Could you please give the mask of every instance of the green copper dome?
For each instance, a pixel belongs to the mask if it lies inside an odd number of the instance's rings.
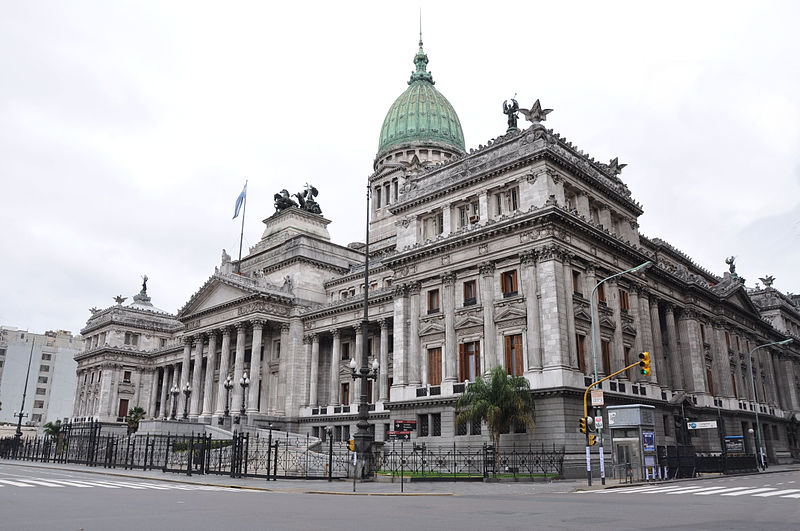
[[[428,58],[422,47],[421,38],[418,51],[414,59],[416,70],[411,76],[408,87],[395,101],[387,113],[381,129],[377,159],[381,159],[386,153],[400,146],[413,145],[427,145],[458,153],[464,153],[464,138],[460,121],[452,105],[435,87],[431,74],[426,69]]]

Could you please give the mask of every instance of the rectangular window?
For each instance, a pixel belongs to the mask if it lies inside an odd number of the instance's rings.
[[[706,343],[706,339],[705,326],[702,324],[700,324],[700,328],[701,338],[702,342]]]
[[[350,405],[349,383],[342,383],[341,386],[341,404],[344,405]]]
[[[367,380],[367,404],[372,403],[374,402],[373,393],[373,383],[375,383],[371,380]]]
[[[427,414],[418,415],[418,422],[419,436],[424,437],[429,435],[429,418]]]
[[[670,426],[672,423],[672,416],[668,415],[663,415],[663,420],[664,436],[669,438],[670,434]]]
[[[432,413],[431,416],[431,436],[441,436],[441,413]]]
[[[580,373],[585,373],[586,369],[585,358],[585,342],[586,338],[583,334],[576,333],[576,344],[577,366]]]
[[[34,409],[43,409],[44,407],[44,401],[39,400],[34,402]]]
[[[604,374],[607,375],[611,374],[611,359],[610,342],[605,340],[601,340],[602,361]]]
[[[131,344],[131,333],[129,332],[125,332],[124,337],[124,344],[127,345]]]
[[[459,344],[460,372],[460,381],[474,381],[476,377],[480,376],[481,372],[480,365],[480,349],[479,342],[470,342]]]
[[[40,368],[40,372],[49,372],[50,370],[50,366],[48,365],[41,365]]]
[[[726,331],[725,334],[725,339],[727,348],[731,349],[731,340],[729,332]]]
[[[51,354],[47,353],[43,353],[41,359],[44,360],[51,360],[52,356]]]
[[[502,290],[504,297],[513,296],[517,294],[517,274],[516,270],[513,270],[502,273],[501,278]]]
[[[573,293],[578,295],[582,295],[581,282],[581,277],[580,272],[573,270],[572,273],[573,289]]]
[[[40,376],[39,378],[38,376],[38,383],[45,383],[45,385],[48,381],[48,377],[44,376]]]
[[[510,335],[505,337],[505,358],[507,374],[514,376],[521,376],[523,372],[523,359],[522,336],[520,333],[515,335]]]
[[[600,284],[597,288],[598,301],[603,303],[607,302],[605,293],[604,284]]]
[[[124,418],[127,416],[128,412],[128,408],[129,400],[127,399],[120,399],[119,401],[118,418]]]
[[[464,296],[464,306],[467,306],[476,304],[476,281],[472,280],[464,282],[463,288]]]
[[[624,362],[626,367],[631,364],[630,357],[631,347],[628,346],[624,346]]]
[[[630,309],[629,295],[628,292],[622,289],[619,289],[620,308],[625,311],[629,311]]]
[[[518,194],[518,188],[512,188],[509,192],[508,198],[509,202],[509,207],[511,211],[517,210],[519,205]]]
[[[381,202],[382,188],[379,186],[375,188],[375,194],[376,208],[381,208]]]
[[[470,427],[472,436],[473,435],[480,435],[481,433],[481,420],[477,420],[472,422]]]
[[[441,348],[432,348],[428,350],[428,381],[429,385],[437,386],[441,384],[442,372],[442,352]]]
[[[715,396],[714,385],[712,371],[709,369],[707,369],[706,372],[707,381],[708,385],[708,389],[709,393],[713,396]]]
[[[384,185],[384,190],[385,204],[387,207],[390,203],[391,191],[389,182]]]
[[[45,388],[37,388],[35,394],[38,395],[45,395],[47,391]]]
[[[349,360],[350,358],[350,344],[351,343],[347,342],[341,344],[341,359],[344,360]]]
[[[460,424],[456,423],[456,436],[464,436],[468,434],[468,424],[469,423],[465,422]]]
[[[350,427],[349,425],[345,425],[343,426],[342,427],[342,440],[349,440],[350,438]]]
[[[398,191],[399,189],[397,180],[394,180],[392,184],[393,184],[393,197],[394,201],[398,201]]]
[[[160,338],[160,346],[162,347],[166,346],[167,341],[166,338]]]
[[[731,377],[731,379],[732,387],[735,399],[736,398],[738,398],[738,393],[735,376],[732,372]]]
[[[428,314],[438,313],[440,309],[439,298],[439,289],[428,290]]]
[[[123,374],[123,382],[126,383],[130,383],[131,381],[131,371],[124,371]]]
[[[276,359],[280,358],[281,352],[281,345],[280,341],[275,341],[274,343],[274,347],[273,351],[275,352],[275,357]]]

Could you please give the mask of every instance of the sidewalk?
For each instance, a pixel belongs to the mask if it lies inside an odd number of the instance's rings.
[[[527,482],[500,482],[462,481],[404,482],[402,493],[399,478],[395,483],[387,482],[356,482],[354,494],[352,480],[334,480],[330,482],[325,480],[281,479],[267,482],[265,478],[232,478],[226,475],[206,474],[188,476],[184,474],[174,473],[165,473],[159,470],[144,470],[117,468],[89,467],[82,465],[6,460],[0,460],[0,465],[4,465],[46,471],[64,471],[187,484],[227,487],[270,492],[341,495],[406,496],[499,495],[529,495],[545,493],[568,493],[573,492],[582,485],[579,480],[563,480]]]

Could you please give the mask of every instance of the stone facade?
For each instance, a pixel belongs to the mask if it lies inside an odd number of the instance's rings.
[[[371,212],[369,286],[364,285],[363,246],[331,243],[325,218],[292,207],[268,216],[262,240],[237,264],[224,251],[221,265],[175,316],[144,305],[150,300],[115,306],[92,315],[83,331],[88,348],[76,356],[79,364],[75,416],[117,421],[124,407],[139,405],[153,418],[171,417],[171,408],[199,422],[214,423],[245,408],[243,423],[262,427],[268,423],[322,437],[324,426],[333,425],[338,438],[354,431],[358,390],[351,378],[349,364],[365,347],[380,366],[379,378],[370,387],[371,419],[379,442],[396,419],[417,419],[416,441],[481,443],[489,438],[485,426],[455,427],[453,404],[468,381],[499,364],[529,380],[537,402],[536,431],[503,435],[504,442],[563,445],[579,461],[584,442],[576,428],[583,392],[596,371],[601,377],[634,361],[642,350],[652,353],[653,371],[645,377],[633,370],[604,384],[607,405],[641,403],[656,406],[657,445],[681,443],[681,412],[694,419],[723,417],[728,435],[747,435],[759,407],[770,460],[785,460],[797,454],[800,413],[800,311],[797,299],[770,288],[752,290],[732,271],[720,276],[704,269],[669,243],[638,233],[638,218],[644,212],[619,176],[622,165],[600,163],[537,121],[530,128],[511,131],[469,151],[442,160],[426,149],[414,149],[410,157],[382,158],[369,180],[372,189]],[[797,342],[755,351],[753,369],[757,400],[753,402],[747,354],[756,346],[788,338]],[[592,313],[589,296],[602,279],[648,261],[654,266],[601,284]],[[361,344],[364,289],[369,295],[368,344]],[[718,450],[718,440],[694,438],[700,449]],[[182,392],[172,399],[171,388],[191,388],[188,405]],[[595,321],[596,357],[592,351],[590,322]],[[238,385],[245,371],[250,377],[249,389]],[[229,401],[224,384],[229,374],[233,383]]]

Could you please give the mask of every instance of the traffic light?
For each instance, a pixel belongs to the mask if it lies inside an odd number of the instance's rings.
[[[649,375],[651,371],[650,362],[650,356],[649,352],[643,352],[639,354],[640,363],[639,361],[640,371],[642,375]]]
[[[348,448],[350,452],[355,451],[355,443],[354,439],[349,439],[348,444]]]
[[[579,420],[580,431],[585,434],[586,432],[587,434],[587,417],[580,417]]]
[[[594,446],[596,443],[596,435],[589,435],[589,446]]]

